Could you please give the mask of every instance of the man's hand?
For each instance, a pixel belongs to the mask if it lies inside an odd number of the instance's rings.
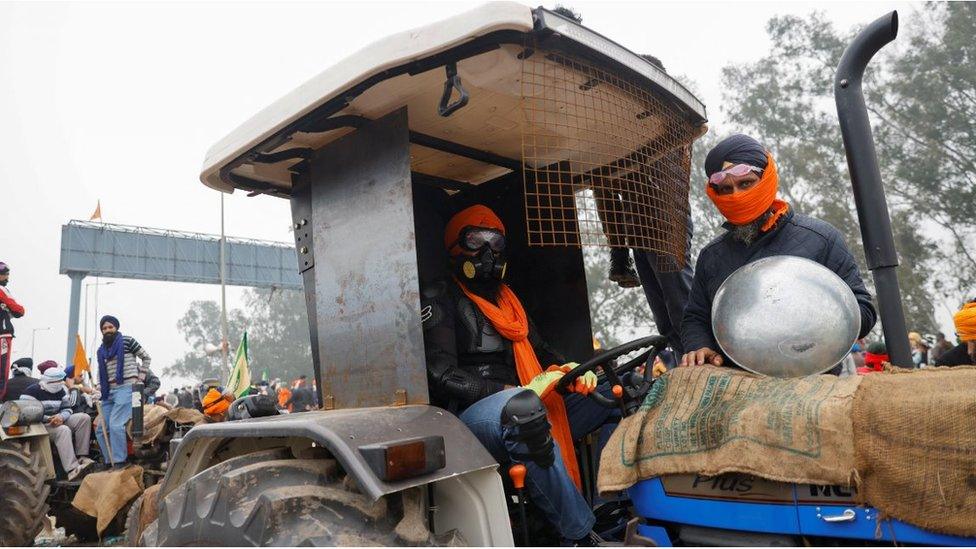
[[[724,359],[721,354],[707,347],[696,350],[683,355],[680,366],[690,366],[710,364],[716,366],[723,366]]]
[[[63,418],[59,415],[53,415],[49,421],[49,425],[53,427],[55,427],[59,426],[63,424]]]
[[[573,385],[567,388],[572,392],[585,396],[595,391],[598,383],[598,377],[593,371],[588,371],[575,380]],[[564,373],[569,373],[580,365],[575,362],[569,362],[560,366],[551,366],[550,370],[558,369]]]
[[[537,393],[540,398],[544,398],[551,392],[555,385],[566,373],[557,367],[543,372],[534,377],[524,388],[532,390]]]

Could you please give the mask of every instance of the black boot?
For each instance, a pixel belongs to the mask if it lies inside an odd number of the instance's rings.
[[[623,288],[632,288],[640,286],[640,281],[633,265],[629,248],[612,247],[610,253],[610,260],[609,279]]]

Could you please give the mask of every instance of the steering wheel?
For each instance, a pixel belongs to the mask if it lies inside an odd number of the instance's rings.
[[[638,339],[598,353],[575,368],[560,379],[555,388],[560,394],[567,394],[571,385],[582,375],[627,354],[640,349],[648,349],[624,364],[615,367],[603,366],[603,375],[597,377],[601,382],[606,380],[611,383],[615,399],[608,398],[596,391],[589,394],[590,398],[602,406],[609,408],[620,407],[624,415],[628,415],[640,406],[654,382],[651,364],[658,354],[667,344],[666,337],[656,335]],[[632,375],[629,384],[622,383],[621,376],[633,370],[641,364],[648,364],[640,381],[635,381]]]

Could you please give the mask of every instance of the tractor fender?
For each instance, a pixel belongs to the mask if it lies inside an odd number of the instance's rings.
[[[267,448],[309,441],[327,450],[358,483],[362,492],[375,500],[388,494],[481,470],[496,469],[499,465],[466,426],[455,415],[436,407],[424,405],[315,411],[202,425],[193,428],[187,433],[171,458],[161,490],[161,499],[181,484],[206,468],[237,455]],[[419,476],[390,481],[381,479],[367,461],[368,447],[428,438],[443,437],[444,466]]]
[[[56,473],[52,451],[48,432],[44,425],[39,423],[35,423],[27,426],[23,433],[15,435],[8,434],[4,429],[0,429],[0,441],[19,439],[28,439],[31,454],[32,452],[40,455],[41,466],[47,480],[55,479]]]

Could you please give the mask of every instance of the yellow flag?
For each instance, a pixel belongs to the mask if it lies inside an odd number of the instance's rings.
[[[231,373],[225,386],[225,390],[231,392],[238,398],[244,395],[250,389],[251,381],[248,360],[248,343],[247,332],[245,331],[235,357]]]
[[[102,220],[102,216],[100,206],[100,199],[99,199],[95,210],[92,215],[91,214],[90,220],[96,220],[96,219],[100,221]]]
[[[90,365],[87,359],[86,353],[80,335],[76,334],[76,347],[72,363],[74,367],[74,379],[80,379],[84,373],[90,371]]]

